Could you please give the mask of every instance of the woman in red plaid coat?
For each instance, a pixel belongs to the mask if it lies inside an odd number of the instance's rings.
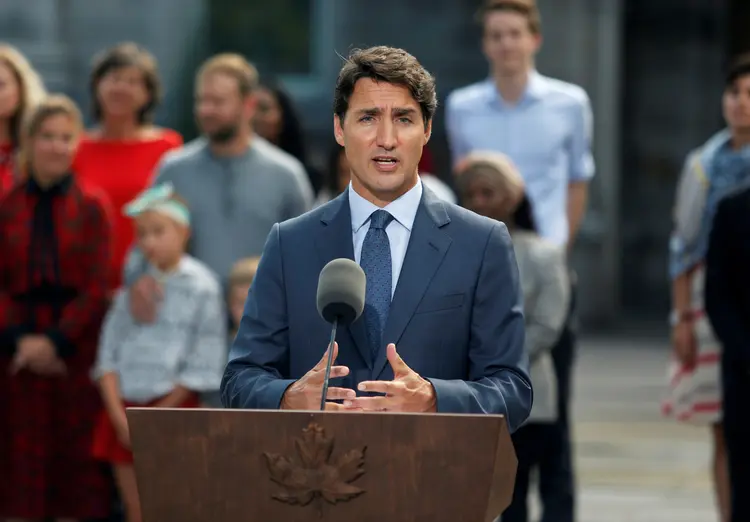
[[[50,96],[33,111],[21,139],[21,165],[28,179],[15,185],[0,202],[0,518],[74,520],[103,517],[109,513],[110,492],[105,470],[91,457],[92,429],[100,409],[99,396],[88,374],[94,362],[100,325],[106,311],[110,260],[110,218],[107,203],[80,188],[69,172],[82,125],[80,113],[73,102],[62,96]]]

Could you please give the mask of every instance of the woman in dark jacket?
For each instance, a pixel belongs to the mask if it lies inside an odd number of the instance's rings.
[[[111,218],[108,202],[79,185],[70,169],[82,128],[80,112],[71,100],[62,96],[50,96],[33,110],[21,138],[20,172],[27,177],[0,199],[0,378],[0,518],[39,520],[51,518],[65,521],[107,517],[110,499],[109,483],[98,463],[91,456],[93,427],[100,409],[99,395],[88,375],[95,359],[100,326],[107,309],[108,279],[111,268]]]

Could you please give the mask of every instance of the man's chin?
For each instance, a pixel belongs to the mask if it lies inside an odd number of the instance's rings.
[[[499,72],[501,76],[508,77],[515,76],[524,71],[525,69],[524,63],[522,59],[508,58],[504,58],[499,61],[495,71]]]
[[[217,144],[224,144],[229,142],[233,140],[238,134],[238,129],[219,129],[214,131],[204,130],[203,133],[210,142]]]
[[[374,192],[386,196],[401,195],[405,193],[413,187],[418,179],[411,176],[406,176],[402,173],[397,171],[392,173],[379,173],[372,188]]]
[[[371,179],[372,181],[373,188],[384,191],[391,190],[396,190],[404,184],[404,176],[400,168],[392,172],[382,172],[377,170],[373,170]]]

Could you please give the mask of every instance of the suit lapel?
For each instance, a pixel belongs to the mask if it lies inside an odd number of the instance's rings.
[[[375,360],[373,378],[377,380],[387,364],[385,345],[392,343],[398,343],[450,246],[452,240],[448,234],[440,229],[450,221],[444,203],[424,186],[422,199],[414,221],[404,261],[385,326],[383,339],[384,345]]]
[[[320,261],[320,270],[333,259],[344,258],[355,260],[353,248],[351,214],[348,199],[348,190],[344,192],[327,205],[321,217],[321,228],[316,238],[316,245]],[[363,318],[361,317],[347,327],[359,352],[369,368],[373,367]]]

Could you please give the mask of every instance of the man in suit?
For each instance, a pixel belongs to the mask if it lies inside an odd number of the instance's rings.
[[[524,326],[518,269],[506,225],[437,199],[422,183],[416,170],[424,146],[429,140],[437,102],[433,78],[414,57],[399,48],[377,47],[353,52],[342,68],[335,88],[334,127],[336,141],[345,148],[352,174],[350,187],[334,200],[302,216],[274,226],[268,238],[246,305],[222,384],[222,400],[226,407],[247,408],[318,409],[322,390],[326,343],[330,327],[316,312],[316,291],[319,271],[334,258],[351,258],[361,265],[367,277],[365,309],[361,318],[339,332],[334,348],[336,360],[327,397],[330,410],[478,413],[505,414],[512,432],[526,420],[533,400],[524,347]]]
[[[750,395],[750,188],[745,188],[727,197],[719,204],[713,223],[706,260],[705,308],[713,328],[723,347],[722,362],[723,425],[727,450],[731,492],[731,522],[750,521],[750,500],[746,494],[750,489],[750,420],[747,416],[747,399]],[[744,146],[750,154],[750,139],[737,146]],[[750,102],[750,90],[744,94]]]

